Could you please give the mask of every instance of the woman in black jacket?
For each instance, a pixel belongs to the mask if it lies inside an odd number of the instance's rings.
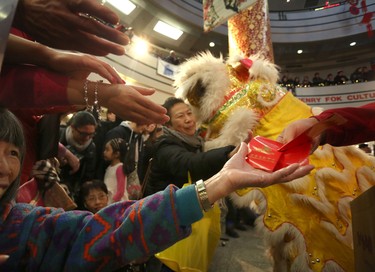
[[[190,108],[183,100],[173,97],[167,99],[163,105],[167,110],[167,114],[170,118],[170,120],[163,129],[163,135],[156,141],[150,175],[147,183],[146,194],[147,195],[160,191],[166,188],[169,184],[173,184],[179,187],[188,182],[190,174],[191,180],[205,179],[217,173],[234,153],[235,146],[229,146],[211,150],[206,152],[203,151],[204,140],[197,134],[195,117]]]

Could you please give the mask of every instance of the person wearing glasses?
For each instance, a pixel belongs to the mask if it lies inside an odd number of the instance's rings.
[[[108,197],[109,192],[107,187],[105,183],[100,180],[95,179],[93,180],[87,181],[82,184],[79,191],[78,204],[79,209],[83,210],[87,210],[93,213],[96,213],[103,208],[109,205],[109,195]]]
[[[62,165],[60,176],[61,182],[67,185],[70,193],[70,197],[76,198],[77,193],[82,182],[93,179],[96,168],[96,147],[93,138],[95,136],[97,125],[97,121],[91,113],[87,111],[78,111],[71,119],[67,127],[60,130],[60,142],[80,160],[79,170],[73,173],[70,164]]]

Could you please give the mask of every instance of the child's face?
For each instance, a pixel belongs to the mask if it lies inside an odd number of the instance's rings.
[[[112,146],[108,143],[105,146],[104,153],[103,151],[103,156],[105,161],[111,161],[115,158],[115,154],[114,154]]]
[[[0,141],[0,199],[6,191],[15,180],[19,174],[21,162],[20,161],[20,151],[17,147],[12,144],[8,143],[9,142]]]
[[[85,198],[85,207],[90,211],[93,213],[95,213],[97,212],[108,205],[108,195],[103,191],[99,189],[91,189],[89,193]]]

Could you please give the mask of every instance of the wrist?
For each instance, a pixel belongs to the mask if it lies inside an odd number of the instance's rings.
[[[198,180],[195,185],[195,188],[199,202],[201,209],[205,211],[206,212],[210,210],[213,206],[212,202],[209,200],[205,184],[203,181],[204,180]]]
[[[55,59],[58,53],[52,49],[48,47],[38,43],[36,43],[36,56],[38,56],[39,66],[44,67],[50,70],[54,70],[53,67],[54,63],[59,63]]]
[[[226,196],[227,194],[228,189],[226,189],[228,186],[229,182],[226,181],[221,172],[220,172],[206,180],[204,182],[206,188],[207,196],[209,203],[213,204],[214,203],[218,200]]]
[[[119,87],[121,85],[117,84],[108,84],[102,83],[98,85],[99,90],[98,91],[98,99],[99,99],[101,104],[107,108],[110,108],[110,99],[114,97],[118,97],[121,91]]]

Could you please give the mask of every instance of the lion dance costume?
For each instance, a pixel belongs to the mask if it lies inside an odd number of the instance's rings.
[[[256,227],[263,235],[265,243],[274,264],[274,271],[354,271],[354,263],[350,201],[375,184],[375,159],[353,146],[339,147],[325,145],[318,148],[308,159],[316,167],[309,175],[285,184],[276,185],[265,188],[249,188],[232,194],[233,201],[239,206],[251,206],[260,215],[256,222]],[[287,125],[296,120],[309,117],[319,113],[302,102],[286,90],[277,85],[278,71],[275,65],[260,55],[251,55],[242,50],[242,55],[232,56],[225,62],[221,57],[217,58],[208,53],[202,53],[182,64],[180,72],[175,82],[177,90],[176,95],[186,100],[191,106],[201,124],[203,134],[206,139],[206,150],[231,144],[237,145],[247,137],[249,130],[255,136],[259,135],[275,140]]]

